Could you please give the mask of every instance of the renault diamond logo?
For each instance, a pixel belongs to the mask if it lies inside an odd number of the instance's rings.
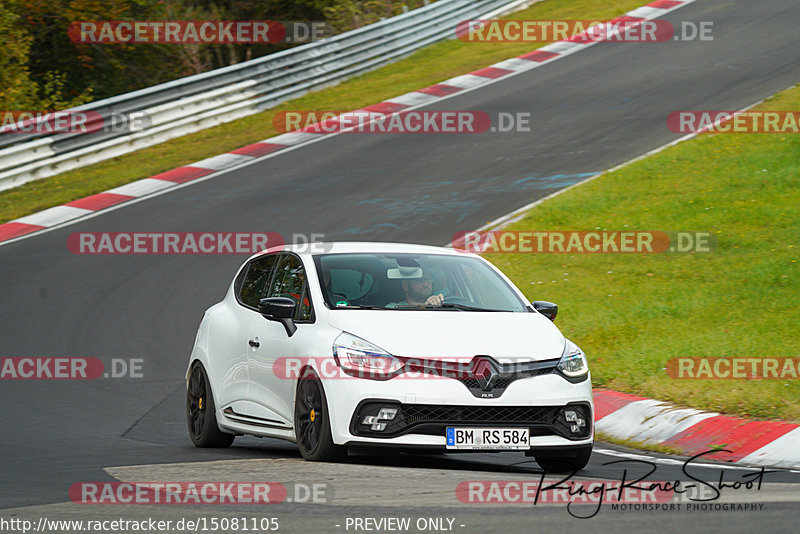
[[[473,361],[472,369],[473,373],[473,377],[477,380],[479,385],[483,391],[489,391],[493,389],[499,376],[500,372],[496,364],[492,361],[485,357],[475,357]]]

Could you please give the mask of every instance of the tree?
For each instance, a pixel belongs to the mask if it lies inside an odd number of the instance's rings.
[[[66,108],[86,102],[90,99],[91,91],[85,91],[69,96],[65,95],[65,75],[56,70],[43,71],[38,82],[32,78],[29,66],[29,54],[34,39],[25,26],[19,14],[19,4],[17,0],[0,0],[0,75],[0,110],[9,111],[41,111]]]
[[[335,0],[323,8],[326,18],[338,32],[347,31],[380,21],[380,20],[401,14],[407,10],[416,8],[429,3],[423,0]]]
[[[91,96],[100,99],[237,63],[285,49],[292,45],[285,43],[232,43],[210,44],[175,43],[85,43],[71,41],[68,30],[70,24],[82,21],[186,21],[190,20],[243,21],[328,21],[338,31],[350,30],[403,12],[405,7],[412,8],[425,4],[425,0],[267,0],[256,2],[244,0],[0,0],[0,103],[0,109],[58,108],[87,101]]]

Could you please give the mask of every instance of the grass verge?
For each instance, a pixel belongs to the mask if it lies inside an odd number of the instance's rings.
[[[487,254],[487,258],[512,277],[529,298],[557,302],[560,308],[558,323],[564,334],[585,349],[596,385],[694,407],[764,419],[800,420],[800,380],[756,379],[672,379],[664,371],[668,360],[675,357],[800,357],[800,309],[797,305],[800,293],[800,134],[706,134],[610,173],[538,205],[506,230],[566,230],[711,231],[717,238],[716,249],[708,253],[612,254]],[[774,96],[755,109],[800,110],[800,86]]]
[[[454,39],[429,46],[405,59],[327,89],[290,101],[270,110],[86,167],[29,183],[0,194],[0,223],[96,193],[257,142],[277,134],[272,123],[275,113],[290,110],[343,110],[356,109],[394,97],[541,47],[547,43],[467,43]],[[545,0],[509,17],[518,19],[564,20],[569,19],[609,19],[647,3],[640,0]]]
[[[611,436],[613,435],[595,431],[595,440],[614,444],[632,449],[636,449],[671,455],[681,456],[685,456],[684,452],[675,447],[647,443],[626,439],[621,439]]]

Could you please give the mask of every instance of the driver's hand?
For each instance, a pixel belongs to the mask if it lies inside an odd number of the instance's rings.
[[[435,306],[440,306],[444,303],[445,297],[441,293],[439,294],[431,295],[425,302],[426,305]]]

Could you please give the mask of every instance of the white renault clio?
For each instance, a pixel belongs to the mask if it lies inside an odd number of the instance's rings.
[[[240,434],[279,438],[296,442],[307,460],[333,460],[356,448],[386,446],[400,449],[444,452],[525,450],[546,471],[577,470],[588,464],[593,444],[593,397],[587,361],[581,349],[562,335],[553,323],[558,307],[545,301],[527,302],[522,292],[489,262],[474,254],[431,246],[371,243],[327,243],[323,245],[269,249],[244,262],[223,300],[206,311],[199,328],[187,371],[187,419],[191,438],[198,447],[226,447]]]

